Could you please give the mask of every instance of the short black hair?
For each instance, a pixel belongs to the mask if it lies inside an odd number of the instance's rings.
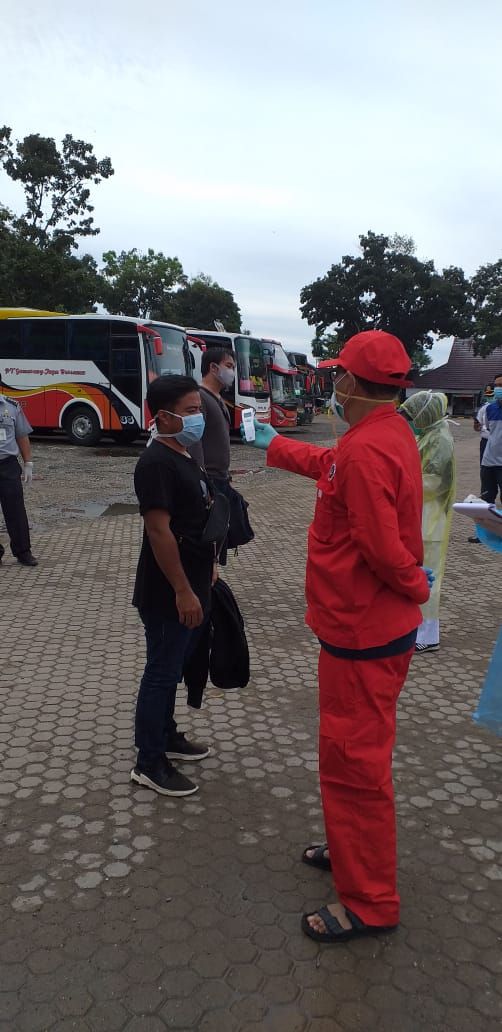
[[[188,394],[199,390],[198,384],[192,377],[183,375],[162,375],[153,380],[148,386],[146,399],[148,407],[152,416],[155,417],[159,411],[163,409],[172,410],[173,406],[183,397]]]
[[[203,352],[201,362],[201,372],[202,376],[206,376],[210,369],[210,365],[214,363],[218,365],[226,358],[230,356],[236,361],[235,353],[229,348],[219,347],[209,347]]]
[[[367,380],[358,376],[356,378],[358,382],[363,388],[370,398],[392,401],[399,393],[400,387],[398,384],[394,385],[387,385],[375,383]]]
[[[500,374],[496,374],[494,377],[494,383],[497,379],[501,379],[502,377],[502,371]]]

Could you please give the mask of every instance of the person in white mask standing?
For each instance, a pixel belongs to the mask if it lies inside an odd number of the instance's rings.
[[[178,731],[174,716],[177,686],[182,678],[183,665],[210,608],[211,586],[215,577],[216,536],[213,542],[208,533],[208,519],[213,507],[212,488],[205,471],[189,453],[188,447],[200,440],[205,426],[198,385],[190,376],[159,376],[149,385],[146,400],[152,417],[150,446],[144,450],[135,469],[134,484],[144,525],[143,541],[137,569],[133,600],[145,628],[147,659],[138,694],[135,723],[135,743],[138,750],[137,764],[131,772],[131,781],[167,796],[187,796],[198,790],[197,786],[172,765],[171,760],[203,760],[210,752],[205,744],[190,741]]]
[[[205,469],[215,490],[230,499],[232,492],[230,470],[230,416],[228,408],[222,397],[222,393],[233,388],[236,372],[236,361],[234,353],[230,350],[222,347],[210,347],[202,354],[201,367],[202,381],[200,389],[202,412],[204,416],[205,426],[201,441],[190,448],[190,453]],[[227,559],[227,546],[225,542],[219,552],[219,564],[225,566]]]
[[[202,382],[201,387],[201,404],[205,422],[204,432],[200,444],[192,447],[189,452],[204,466],[216,489],[226,493],[226,487],[230,479],[230,416],[227,406],[221,396],[223,391],[232,387],[235,379],[235,356],[230,350],[218,347],[210,347],[203,353],[201,363]]]

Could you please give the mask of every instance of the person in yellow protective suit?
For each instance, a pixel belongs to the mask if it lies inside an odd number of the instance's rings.
[[[446,421],[448,400],[445,394],[439,392],[419,391],[407,399],[401,407],[416,436],[421,460],[423,483],[423,508],[422,529],[424,544],[424,565],[433,569],[435,580],[428,602],[422,606],[423,621],[418,630],[416,652],[435,651],[439,650],[439,614],[440,594],[446,559],[455,491],[455,462],[453,438]]]

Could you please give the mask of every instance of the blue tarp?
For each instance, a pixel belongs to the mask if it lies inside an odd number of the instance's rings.
[[[502,737],[502,629],[501,629],[492,655],[487,674],[476,711],[472,714],[474,721],[489,730],[497,736]]]

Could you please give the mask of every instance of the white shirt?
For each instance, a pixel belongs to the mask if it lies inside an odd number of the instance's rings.
[[[489,438],[490,434],[489,430],[486,424],[485,419],[486,410],[488,406],[491,402],[486,402],[479,410],[477,414],[476,418],[478,422],[481,426],[480,436],[485,439]]]

